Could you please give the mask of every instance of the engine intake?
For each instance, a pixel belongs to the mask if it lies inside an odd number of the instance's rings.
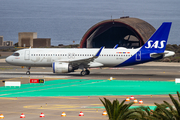
[[[73,72],[74,70],[72,66],[73,65],[68,64],[70,63],[55,62],[52,64],[53,69],[53,73],[64,73]]]

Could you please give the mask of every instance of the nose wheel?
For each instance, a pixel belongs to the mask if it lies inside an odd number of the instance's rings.
[[[27,70],[26,75],[30,75],[30,71],[28,71]]]
[[[28,71],[27,69],[26,75],[30,75],[30,71],[31,67],[27,67]]]

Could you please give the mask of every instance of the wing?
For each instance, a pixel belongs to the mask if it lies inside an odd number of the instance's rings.
[[[69,63],[73,66],[78,66],[82,65],[86,67],[90,67],[89,66],[88,64],[94,61],[94,59],[98,58],[101,52],[104,47],[101,47],[96,54],[92,57],[87,58],[83,59],[79,59],[67,60],[61,60],[58,62]]]

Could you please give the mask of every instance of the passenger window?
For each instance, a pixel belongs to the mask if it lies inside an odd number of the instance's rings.
[[[13,53],[13,56],[19,56],[21,54],[17,53]]]

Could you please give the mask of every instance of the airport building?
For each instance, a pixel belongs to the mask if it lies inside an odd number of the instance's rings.
[[[3,36],[0,36],[0,46],[3,46]]]
[[[3,44],[3,46],[13,46],[13,41],[4,41]]]
[[[0,36],[0,46],[13,46],[13,41],[5,41],[3,40],[3,36]]]
[[[31,47],[29,46],[33,47],[33,39],[36,38],[37,38],[37,33],[35,32],[21,32],[19,33],[18,34],[18,38],[19,38],[18,42],[18,46],[21,47]]]
[[[100,22],[94,25],[90,28],[87,31],[82,38],[80,44],[80,48],[99,48],[103,46],[104,46],[107,48],[113,48],[117,43],[119,46],[120,47],[133,48],[137,48],[143,45],[150,37],[156,30],[154,27],[145,21],[137,18],[131,18],[127,16],[128,17],[122,17],[118,19],[114,19],[106,20]]]
[[[37,39],[33,39],[33,48],[42,47],[51,47],[51,39],[49,38],[35,38]]]
[[[22,32],[18,33],[19,40],[18,41],[18,46],[21,47],[31,47],[35,48],[40,47],[50,47],[51,45],[51,39],[49,38],[37,38],[37,33],[35,32]]]

